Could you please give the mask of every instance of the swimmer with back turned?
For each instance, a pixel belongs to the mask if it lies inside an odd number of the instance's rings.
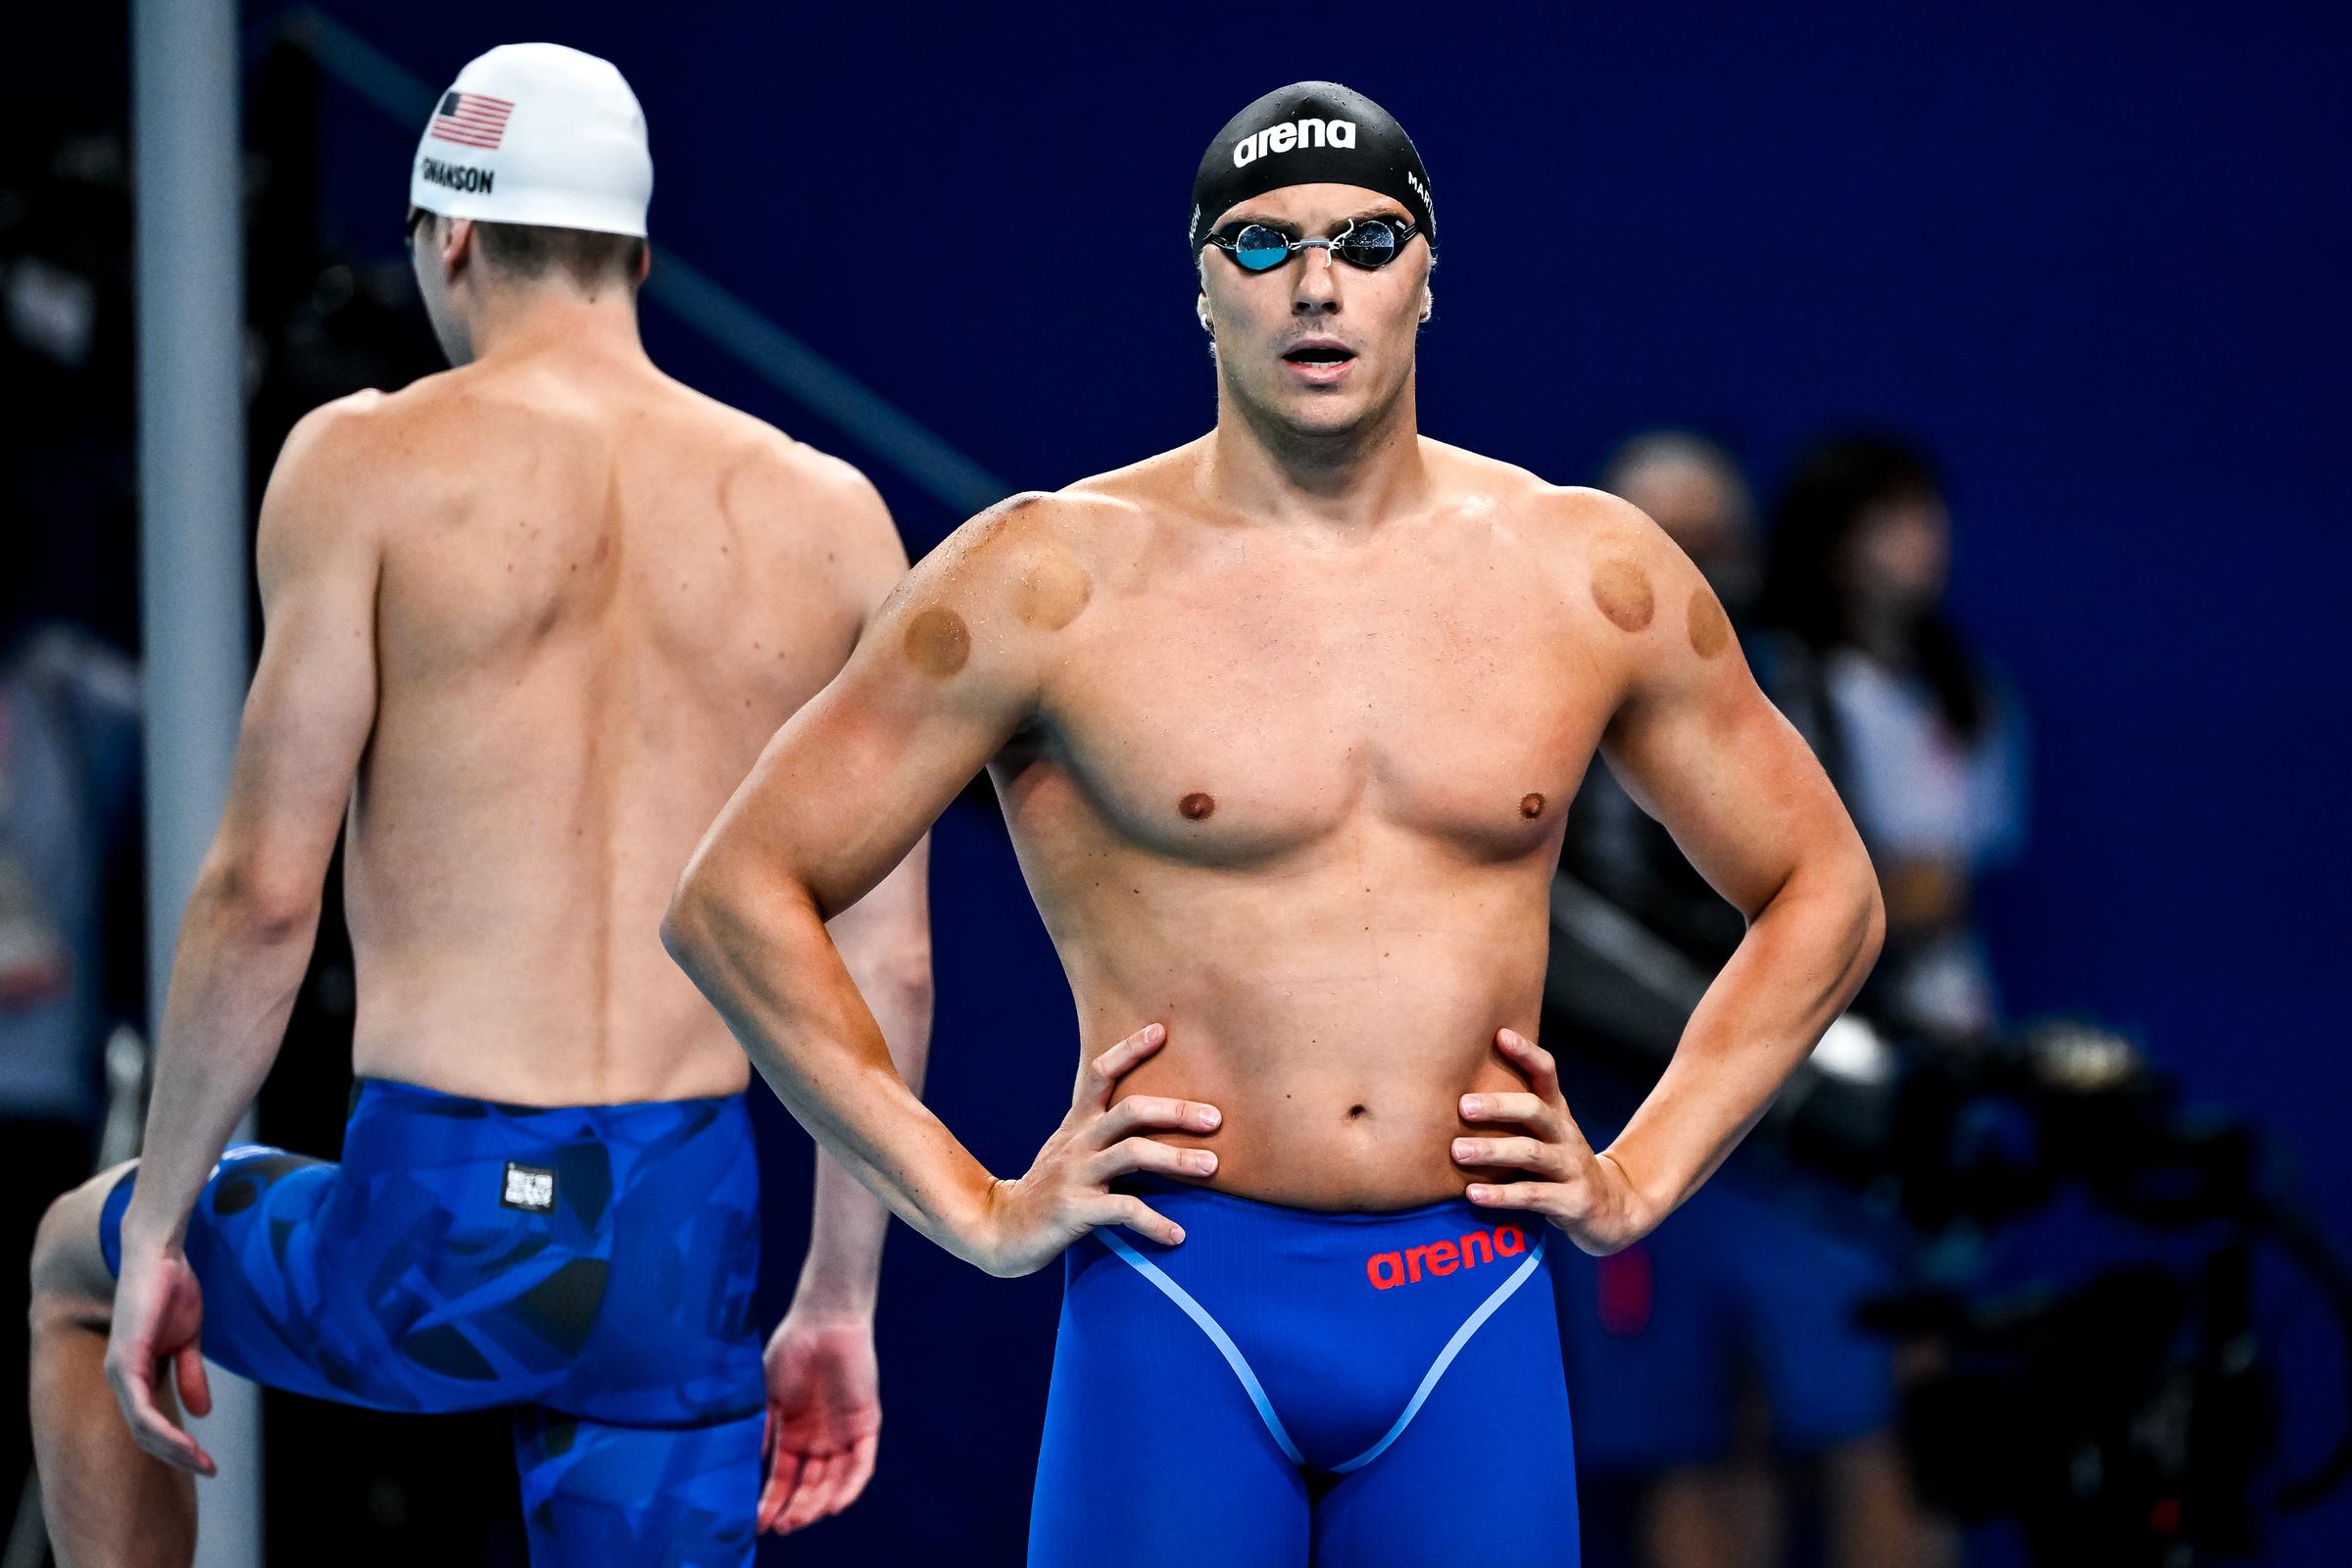
[[[750,1316],[760,1230],[742,1052],[659,946],[659,918],[694,840],[779,720],[836,673],[906,561],[881,501],[858,473],[664,377],[640,346],[636,313],[652,170],[638,102],[611,64],[549,44],[484,54],[441,100],[413,166],[411,238],[419,288],[455,368],[393,394],[360,393],[309,415],[286,441],[262,509],[258,565],[268,623],[224,815],[185,915],[159,1045],[145,1157],[58,1200],[35,1251],[33,1412],[46,1516],[64,1564],[189,1561],[200,1446],[173,1419],[173,1393],[202,1413],[205,1356],[274,1387],[393,1411],[512,1407],[530,1550],[536,1564],[749,1564],[759,1525],[790,1529],[847,1504],[871,1472],[878,1416],[870,1320],[884,1213],[834,1166],[820,1167],[812,1246],[794,1305],[763,1354]],[[267,1075],[305,969],[339,827],[357,976],[356,1097],[339,1165],[224,1144]],[[918,1079],[930,1012],[922,845],[910,837],[832,933],[904,1075]]]

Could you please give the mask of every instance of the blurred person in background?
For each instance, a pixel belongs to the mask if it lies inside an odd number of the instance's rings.
[[[2014,857],[2022,843],[2026,809],[2024,733],[2018,709],[1976,657],[1944,607],[1950,561],[1950,520],[1937,472],[1924,453],[1895,437],[1864,432],[1826,440],[1803,455],[1777,507],[1760,614],[1778,638],[1776,698],[1822,757],[1873,853],[1889,916],[1886,953],[1856,1007],[1895,1031],[1950,1041],[1979,1037],[1999,1021],[1998,990],[1971,915],[1976,875]]]
[[[1580,1434],[1580,1459],[1597,1500],[1593,1559],[1629,1553],[1648,1568],[1699,1568],[1820,1558],[1840,1568],[1934,1563],[1938,1547],[1915,1511],[1895,1442],[1890,1350],[1852,1324],[1856,1304],[1887,1284],[1874,1258],[1815,1212],[1817,1199],[1750,1141],[1668,1225],[1609,1258],[1569,1257],[1557,1285],[1572,1407],[1612,1412]],[[1590,769],[1567,817],[1546,997],[1547,1026],[1573,1042],[1560,1066],[1580,1121],[1603,1138],[1650,1092],[1705,984],[1738,948],[1745,922],[1603,766]],[[1760,562],[1752,494],[1736,462],[1716,443],[1683,431],[1655,431],[1627,441],[1605,468],[1600,485],[1647,512],[1695,564],[1720,598],[1770,695],[1774,662],[1751,636]]]
[[[33,618],[34,573],[27,568],[25,529],[11,522],[0,560],[0,1145],[10,1179],[0,1183],[0,1246],[13,1260],[26,1256],[50,1189],[30,1173],[88,1171],[104,1110],[103,1045],[113,1026],[140,1018],[138,831],[140,742],[135,667],[126,657],[76,627]],[[0,1303],[6,1338],[0,1349],[0,1505],[12,1507],[32,1456],[25,1425],[27,1274],[12,1263]]]

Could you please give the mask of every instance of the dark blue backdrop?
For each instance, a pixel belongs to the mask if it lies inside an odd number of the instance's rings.
[[[647,106],[659,172],[656,246],[672,246],[1017,486],[1052,486],[1195,436],[1210,418],[1211,389],[1179,235],[1191,168],[1208,134],[1247,98],[1299,75],[1343,78],[1388,103],[1413,131],[1433,172],[1446,241],[1422,376],[1425,429],[1561,479],[1584,479],[1622,433],[1665,420],[1717,431],[1771,483],[1802,438],[1848,418],[1893,423],[1929,439],[1951,470],[1962,614],[2017,681],[2036,726],[2032,852],[1988,892],[1989,921],[2015,1007],[2083,1009],[2132,1029],[2203,1097],[2255,1110],[2338,1238],[2352,1232],[2352,1158],[2334,1130],[2351,1080],[2336,999],[2347,844],[2336,812],[2345,464],[2347,13],[2293,5],[1915,8],[1331,6],[959,8],[335,3],[324,8],[437,85],[489,43],[548,36],[616,60]],[[883,1320],[891,1424],[871,1497],[789,1560],[985,1560],[1019,1537],[1056,1291],[1051,1279],[993,1284],[902,1235],[891,1253]],[[943,828],[935,903],[943,982],[931,1098],[999,1170],[1018,1169],[1054,1118],[1072,1054],[1067,995],[998,833],[975,813]],[[345,98],[324,126],[329,207],[354,247],[393,248],[414,134]],[[918,552],[956,521],[830,428],[658,316],[648,336],[677,374],[870,467]],[[2299,1443],[2324,1433],[2342,1369],[2313,1308],[2287,1290],[2277,1299]],[[2337,1562],[2352,1508],[2282,1529],[2276,1561]],[[796,1152],[773,1184],[786,1216],[806,1184]],[[775,1272],[796,1261],[780,1218]]]

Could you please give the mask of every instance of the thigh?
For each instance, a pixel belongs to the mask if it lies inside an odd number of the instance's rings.
[[[525,1525],[533,1568],[750,1568],[754,1557],[764,1412],[702,1426],[670,1428],[632,1427],[593,1421],[535,1407],[521,1407],[514,1415],[514,1442]]]
[[[264,1146],[241,1146],[226,1152],[201,1192],[189,1217],[183,1248],[204,1296],[200,1346],[207,1359],[267,1386],[347,1402],[378,1403],[368,1396],[373,1382],[348,1336],[329,1333],[323,1280],[336,1276],[341,1261],[320,1255],[320,1216],[329,1203],[336,1166]],[[135,1161],[109,1184],[95,1234],[110,1275],[121,1267],[121,1224],[134,1193],[138,1173]]]
[[[1463,1345],[1405,1430],[1376,1459],[1328,1488],[1313,1513],[1313,1560],[1318,1568],[1442,1568],[1492,1560],[1538,1568],[1574,1568],[1580,1560],[1574,1452],[1565,1381],[1548,1291],[1539,1288],[1519,1291]]]
[[[494,1250],[493,1238],[429,1192],[402,1207],[368,1200],[354,1188],[381,1189],[387,1178],[263,1146],[241,1146],[224,1153],[191,1210],[184,1248],[205,1298],[201,1347],[208,1359],[265,1386],[337,1402],[400,1412],[450,1412],[534,1399],[564,1365],[538,1348],[505,1320],[553,1249]],[[120,1267],[120,1226],[136,1183],[133,1167],[108,1193],[99,1231],[108,1269]]]
[[[1078,1245],[1069,1269],[1032,1507],[1028,1558],[1031,1568],[1300,1568],[1308,1559],[1306,1486],[1213,1343],[1141,1276],[1090,1243]]]

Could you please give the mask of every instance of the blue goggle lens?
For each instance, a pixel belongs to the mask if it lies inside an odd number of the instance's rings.
[[[1233,257],[1244,269],[1252,271],[1265,271],[1280,266],[1288,260],[1291,250],[1287,236],[1261,224],[1251,224],[1243,228],[1234,238]]]

